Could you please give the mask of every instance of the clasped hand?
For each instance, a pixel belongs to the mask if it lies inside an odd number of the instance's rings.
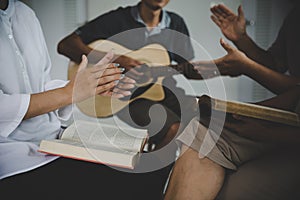
[[[132,94],[128,89],[134,88],[135,81],[127,77],[123,74],[124,70],[123,68],[119,68],[119,64],[111,63],[111,61],[113,58],[113,53],[109,52],[100,61],[91,67],[87,67],[88,63],[88,58],[84,55],[82,56],[82,60],[80,64],[76,76],[66,85],[72,93],[73,102],[76,103],[84,100],[88,98],[96,95],[107,96],[111,96],[117,98],[121,98]]]

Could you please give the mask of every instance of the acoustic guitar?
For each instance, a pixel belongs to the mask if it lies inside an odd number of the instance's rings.
[[[104,52],[108,52],[112,50],[117,55],[125,55],[129,57],[145,63],[142,67],[146,77],[143,82],[138,82],[137,87],[137,94],[134,93],[130,98],[118,99],[111,97],[106,97],[98,95],[78,103],[77,106],[83,113],[89,116],[102,118],[105,117],[109,117],[118,112],[135,100],[140,99],[148,99],[154,101],[161,101],[165,98],[162,82],[164,77],[180,73],[189,78],[194,78],[201,79],[200,75],[195,71],[190,63],[186,63],[178,65],[170,65],[168,52],[164,47],[158,44],[151,44],[137,50],[133,51],[111,41],[105,40],[98,40],[88,45],[93,49]],[[75,76],[79,66],[74,62],[70,61],[68,68],[68,80]]]

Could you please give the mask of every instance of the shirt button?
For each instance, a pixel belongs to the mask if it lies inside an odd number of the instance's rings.
[[[9,34],[8,37],[9,39],[13,39],[13,35]]]

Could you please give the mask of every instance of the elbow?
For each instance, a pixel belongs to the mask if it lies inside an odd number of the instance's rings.
[[[74,42],[76,38],[74,33],[73,33],[69,35],[64,38],[58,43],[57,47],[57,51],[58,53],[63,55],[68,56],[72,49],[72,45]]]
[[[58,43],[57,47],[57,51],[58,53],[67,57],[71,60],[77,63],[81,61],[81,56],[80,41],[78,36],[74,33],[72,33],[64,38]]]
[[[65,38],[59,42],[57,46],[57,51],[59,54],[66,55],[65,53],[66,45],[65,43],[67,42],[65,40],[67,39]]]

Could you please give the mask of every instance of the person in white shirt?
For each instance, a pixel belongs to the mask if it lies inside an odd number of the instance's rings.
[[[108,53],[103,59],[93,66],[87,68],[88,58],[83,54],[76,78],[69,81],[51,80],[50,75],[51,64],[44,38],[39,22],[34,12],[23,3],[16,0],[0,0],[0,108],[1,112],[0,119],[0,183],[1,197],[9,195],[11,199],[23,192],[31,198],[41,197],[37,194],[53,191],[64,184],[74,188],[78,183],[70,175],[71,171],[76,175],[82,172],[74,172],[74,168],[84,170],[85,173],[90,172],[94,174],[91,166],[82,167],[79,161],[76,168],[76,162],[54,156],[45,155],[37,151],[41,139],[57,138],[62,131],[60,119],[67,119],[71,113],[71,104],[79,102],[95,95],[112,96],[119,98],[130,95],[130,91],[119,89],[115,92],[115,87],[120,79],[125,83],[124,87],[133,87],[134,81],[121,74],[124,70],[115,63],[110,62],[113,57],[113,53]],[[66,191],[66,195],[73,196]],[[98,173],[102,169],[97,168]],[[76,87],[77,93],[73,92]]]

